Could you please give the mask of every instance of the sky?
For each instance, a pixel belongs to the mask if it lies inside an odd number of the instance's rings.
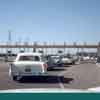
[[[79,43],[83,42],[92,43],[96,43],[100,41],[99,36],[100,38],[100,0],[0,0],[0,42],[4,42],[8,41],[8,31],[11,31],[12,37],[12,42],[17,42],[15,41],[24,42],[26,41],[31,42],[35,42],[33,41],[42,42],[53,42],[60,43],[66,41],[64,42],[71,43],[75,42]]]

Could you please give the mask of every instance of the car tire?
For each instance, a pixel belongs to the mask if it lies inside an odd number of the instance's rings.
[[[20,81],[22,77],[23,76],[17,75],[15,75],[12,71],[11,69],[9,72],[10,77],[12,77],[13,81]]]
[[[15,81],[17,81],[17,76],[12,76],[12,79]]]
[[[22,78],[22,76],[12,76],[12,78],[15,82],[16,81],[20,82]]]
[[[75,61],[73,61],[72,64],[73,66],[75,63]]]
[[[51,67],[47,68],[47,71],[51,71],[53,68],[49,68]]]

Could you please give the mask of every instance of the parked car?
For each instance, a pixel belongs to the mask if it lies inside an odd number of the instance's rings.
[[[69,64],[74,64],[79,61],[79,57],[77,56],[69,55],[67,56],[62,56],[62,61],[64,65]]]
[[[74,60],[72,56],[62,56],[62,63],[65,65],[71,64],[75,64],[76,59],[74,57]]]
[[[11,63],[9,70],[9,74],[12,78],[14,80],[19,80],[24,76],[41,76],[46,75],[47,69],[47,65],[45,61],[43,61],[43,59],[41,58],[43,58],[41,54],[39,53],[19,53],[16,58],[14,62]]]
[[[83,56],[83,61],[87,61],[91,58],[89,56]]]
[[[63,67],[63,65],[61,57],[56,55],[48,55],[47,58],[48,70],[51,69],[55,68],[56,67]]]
[[[73,55],[73,64],[80,64],[80,57],[76,55]]]

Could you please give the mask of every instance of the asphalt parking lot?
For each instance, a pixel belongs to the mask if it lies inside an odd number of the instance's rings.
[[[65,67],[57,68],[53,69],[55,70],[48,71],[48,76],[42,77],[26,77],[22,78],[21,82],[16,82],[11,79],[8,74],[9,64],[10,63],[6,63],[1,61],[0,64],[0,90],[17,89],[34,88],[54,88],[71,89],[86,89],[95,87],[100,86],[100,68],[95,64],[90,62],[88,63],[84,63],[76,65],[69,65]],[[64,76],[63,78],[60,76]]]

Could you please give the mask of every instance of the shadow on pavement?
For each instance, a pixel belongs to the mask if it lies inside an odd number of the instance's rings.
[[[50,69],[47,71],[63,71],[67,69],[62,68],[53,68],[55,69]]]
[[[42,77],[24,77],[19,81],[22,83],[41,83],[39,84],[44,83],[52,84],[55,83],[59,83],[60,80],[61,83],[65,83],[68,84],[75,79],[71,78],[65,78],[62,76],[44,76]]]
[[[64,65],[64,67],[72,67],[72,65],[66,65],[68,64]]]

